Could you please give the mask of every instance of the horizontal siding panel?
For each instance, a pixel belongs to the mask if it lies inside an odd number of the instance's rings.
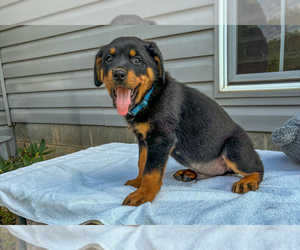
[[[192,82],[213,81],[213,57],[211,56],[209,57],[205,57],[188,59],[184,59],[176,61],[169,61],[165,62],[165,66],[166,70],[170,72],[171,76],[181,82],[185,83]]]
[[[300,112],[299,107],[295,106],[270,106],[272,107],[260,106],[258,109],[257,107],[245,106],[244,107],[240,106],[241,107],[225,107],[226,112],[231,116],[233,120],[247,131],[253,131],[253,132],[257,131],[272,132],[277,128],[283,126],[286,121],[294,116]]]
[[[1,8],[8,5],[22,1],[20,0],[1,0],[0,4],[0,8]]]
[[[126,127],[128,125],[124,117],[118,114],[117,110],[114,108],[106,108],[105,110],[104,108],[104,113],[105,125],[108,126],[119,126]]]
[[[60,107],[99,107],[112,106],[107,104],[106,97],[108,94],[105,89],[96,89],[91,90],[85,90],[63,91],[54,93],[52,92],[33,93],[23,94],[10,94],[8,100],[9,100],[10,108],[44,108],[51,107],[55,108]]]
[[[179,59],[184,58],[189,58],[201,56],[213,55],[213,30],[212,29],[208,30],[186,34],[182,34],[174,36],[166,37],[167,38],[152,39],[152,41],[156,42],[158,46],[162,53],[164,60],[169,60],[175,58]]]
[[[12,122],[27,123],[39,123],[62,124],[71,124],[94,125],[119,126],[126,126],[126,122],[122,116],[118,115],[116,109],[110,108],[54,108],[50,109],[12,109],[11,114]]]
[[[39,18],[60,12],[78,7],[95,2],[100,2],[96,0],[75,0],[71,1],[51,0],[43,0],[42,5],[40,0],[25,0],[27,1],[22,1],[17,4],[12,5],[2,9],[0,9],[0,24],[11,24],[22,23],[26,21],[35,19]]]
[[[10,29],[1,32],[0,45],[1,48],[8,46],[10,46],[27,42],[36,40],[59,35],[60,34],[64,34],[88,28],[91,26],[85,26],[81,25],[75,26],[61,26],[57,25],[45,26],[40,26],[36,25],[38,26],[20,26]]]
[[[178,26],[172,27],[162,34],[165,36],[167,35],[171,37],[165,37],[162,39],[154,39],[159,35],[157,31],[162,29],[157,26],[149,26],[149,30],[141,26],[135,27],[123,27],[115,26],[113,27],[100,27],[81,31],[70,34],[19,45],[2,49],[1,55],[3,63],[13,62],[56,55],[63,54],[90,49],[98,48],[110,42],[117,37],[122,36],[137,36],[143,39],[151,39],[156,42],[163,52],[166,59],[174,58],[174,51],[177,51],[176,57],[180,58],[184,57],[206,55],[213,53],[213,29],[201,31],[201,29],[205,29],[209,27],[188,26],[185,28]],[[189,34],[181,32],[193,32]],[[154,33],[156,37],[152,37]]]
[[[213,82],[205,82],[197,83],[199,82],[195,82],[186,84],[188,86],[194,88],[199,91],[206,95],[212,99],[213,99],[213,93],[214,95],[213,86]]]
[[[6,80],[7,93],[11,94],[14,93],[40,92],[47,91],[73,90],[78,89],[84,89],[95,88],[93,76],[93,71],[89,69],[90,70],[86,70],[70,72],[53,74],[49,74],[37,76],[28,76],[20,78],[12,78]]]
[[[146,19],[152,20],[152,17],[164,15],[171,13],[176,13],[180,10],[187,10],[213,4],[215,0],[187,0],[183,1],[177,0],[170,1],[152,0],[150,4],[148,0],[112,0],[100,2],[89,6],[85,6],[79,9],[76,9],[51,16],[38,19],[27,23],[37,25],[46,24],[57,24],[64,25],[85,24],[94,25],[99,24],[104,25],[108,24],[117,16],[124,14],[134,14]],[[182,24],[181,22],[175,19],[172,24]],[[191,25],[195,24],[193,19],[189,24]],[[163,22],[158,24],[164,24]]]
[[[200,7],[181,11],[179,12],[171,13],[159,16],[152,17],[151,20],[155,21],[157,25],[162,25],[160,24],[167,25],[179,24],[186,25],[190,24],[199,25],[210,25],[214,23],[214,8],[213,4],[208,6]]]
[[[16,27],[19,25],[0,25],[0,32],[4,32],[3,31],[11,29]],[[1,42],[1,38],[0,40]]]
[[[91,69],[94,63],[94,58],[98,50],[93,50],[91,51],[87,51],[74,53],[66,55],[62,55],[32,60],[13,63],[3,65],[3,71],[6,78],[26,76],[33,75],[39,75],[53,73],[69,71],[73,71],[87,69]]]

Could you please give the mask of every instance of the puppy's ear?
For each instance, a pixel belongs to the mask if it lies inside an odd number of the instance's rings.
[[[94,71],[94,84],[98,87],[103,84],[103,70],[101,64],[102,56],[103,52],[101,48],[100,50],[97,54],[95,58]]]
[[[147,47],[147,51],[148,49],[149,53],[154,60],[155,60],[157,68],[158,68],[158,76],[165,84],[165,74],[163,62],[163,58],[161,53],[156,43],[152,42],[148,42]]]

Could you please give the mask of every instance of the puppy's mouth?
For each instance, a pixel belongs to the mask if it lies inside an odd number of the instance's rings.
[[[133,89],[129,89],[125,88],[122,86],[117,86],[116,88],[112,90],[112,97],[116,106],[118,113],[123,116],[127,114],[130,109],[134,106],[134,101],[137,95],[138,85],[137,87]]]

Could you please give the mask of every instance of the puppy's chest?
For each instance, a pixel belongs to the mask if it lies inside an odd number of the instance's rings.
[[[129,124],[129,129],[133,131],[139,139],[146,139],[146,138],[148,134],[151,130],[151,126],[150,123],[146,122],[140,122],[142,123]]]

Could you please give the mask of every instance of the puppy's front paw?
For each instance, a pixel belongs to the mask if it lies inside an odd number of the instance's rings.
[[[138,206],[142,204],[148,202],[152,202],[154,199],[155,197],[156,196],[150,193],[143,192],[138,189],[134,192],[128,195],[125,199],[123,203],[123,205],[134,206]]]

